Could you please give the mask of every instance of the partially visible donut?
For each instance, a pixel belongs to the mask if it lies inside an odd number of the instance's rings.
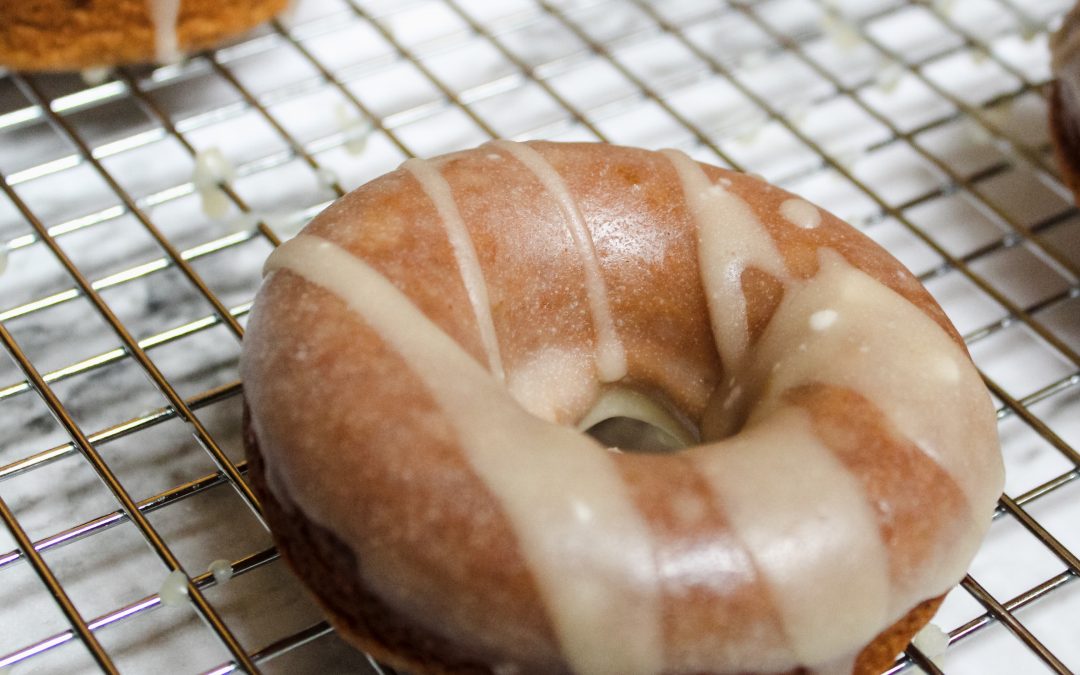
[[[249,323],[242,363],[251,474],[281,549],[346,638],[399,666],[435,673],[598,673],[872,672],[886,666],[963,574],[989,522],[1003,479],[993,406],[961,340],[933,299],[899,263],[858,232],[822,210],[756,178],[696,163],[683,154],[588,144],[499,142],[427,161],[414,160],[339,200],[271,256]],[[578,427],[619,415],[649,420],[691,446],[666,452],[610,452]]]
[[[82,70],[97,67],[150,62],[169,63],[179,60],[185,53],[214,46],[232,36],[253,28],[283,10],[288,0],[13,0],[0,3],[0,65],[20,70],[39,71]]]
[[[1065,17],[1060,28],[1050,38],[1052,79],[1048,92],[1049,127],[1057,161],[1062,173],[1063,180],[1076,196],[1080,195],[1080,2]]]

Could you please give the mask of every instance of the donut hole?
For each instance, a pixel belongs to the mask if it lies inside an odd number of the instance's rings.
[[[695,444],[699,441],[698,431],[690,421],[683,418],[674,407],[656,396],[650,396],[637,390],[621,387],[612,387],[602,392],[589,411],[578,424],[578,429],[591,436],[606,447],[626,452],[653,453],[671,453]]]
[[[666,453],[680,450],[688,445],[662,428],[648,422],[630,417],[620,416],[606,419],[588,428],[584,431],[606,447],[617,449],[624,452],[657,453]]]

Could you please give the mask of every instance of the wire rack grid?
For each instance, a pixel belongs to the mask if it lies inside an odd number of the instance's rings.
[[[968,574],[934,619],[948,633],[949,649],[940,657],[910,646],[889,672],[1009,673],[1080,670],[1080,525],[1080,220],[1051,160],[1045,125],[1046,36],[1070,3],[1066,0],[841,1],[547,0],[300,0],[289,15],[230,46],[157,69],[122,68],[91,84],[78,76],[0,74],[0,282],[0,340],[10,358],[0,368],[0,554],[0,669],[15,672],[392,672],[344,647],[282,568],[246,483],[239,436],[237,360],[244,324],[265,255],[334,198],[415,155],[432,155],[500,137],[606,141],[650,147],[678,147],[703,160],[757,173],[828,208],[866,231],[915,271],[958,325],[997,403],[1008,478],[990,534]],[[228,159],[221,181],[208,186],[192,171],[211,152]]]

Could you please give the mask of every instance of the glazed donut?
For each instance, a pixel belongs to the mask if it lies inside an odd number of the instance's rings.
[[[180,60],[184,53],[214,46],[233,35],[243,32],[271,18],[285,7],[287,0],[113,0],[92,2],[65,0],[35,0],[31,2],[0,2],[0,65],[20,70],[41,71],[78,70],[123,64],[155,62],[170,63]]]
[[[677,150],[656,152],[604,145],[500,142],[404,166],[339,200],[270,256],[247,330],[242,361],[250,474],[280,549],[346,638],[394,666],[432,673],[613,673],[872,672],[888,664],[963,575],[990,520],[1004,480],[993,406],[961,339],[928,292],[890,255],[839,219],[755,177],[700,164]],[[664,447],[610,449],[581,430],[614,416],[643,420],[660,428]]]
[[[1080,195],[1080,29],[1080,3],[1064,17],[1061,28],[1050,37],[1051,57],[1051,68],[1053,76],[1048,95],[1049,127],[1057,161],[1062,173],[1062,179],[1075,195]]]

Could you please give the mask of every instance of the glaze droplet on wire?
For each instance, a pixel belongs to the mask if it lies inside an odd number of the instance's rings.
[[[945,654],[949,644],[949,636],[940,627],[933,623],[929,623],[916,634],[912,640],[912,645],[914,646],[926,656],[931,659],[935,659]]]
[[[80,76],[83,82],[88,86],[94,87],[105,83],[112,75],[112,68],[107,66],[101,66],[84,69],[80,72]]]
[[[159,595],[161,602],[164,606],[175,607],[181,606],[188,601],[188,576],[181,570],[174,570],[164,580],[159,590]]]
[[[346,103],[342,102],[336,107],[336,116],[344,138],[344,146],[347,152],[352,155],[361,155],[366,148],[368,140],[373,130],[372,124],[367,120],[358,116],[354,112]]]
[[[214,219],[222,219],[228,212],[231,200],[221,189],[221,185],[236,178],[236,170],[218,147],[212,147],[196,153],[192,182],[199,195],[203,212],[208,216]]]
[[[232,564],[227,559],[217,559],[209,563],[208,570],[212,575],[217,584],[222,585],[232,578],[234,571]]]

